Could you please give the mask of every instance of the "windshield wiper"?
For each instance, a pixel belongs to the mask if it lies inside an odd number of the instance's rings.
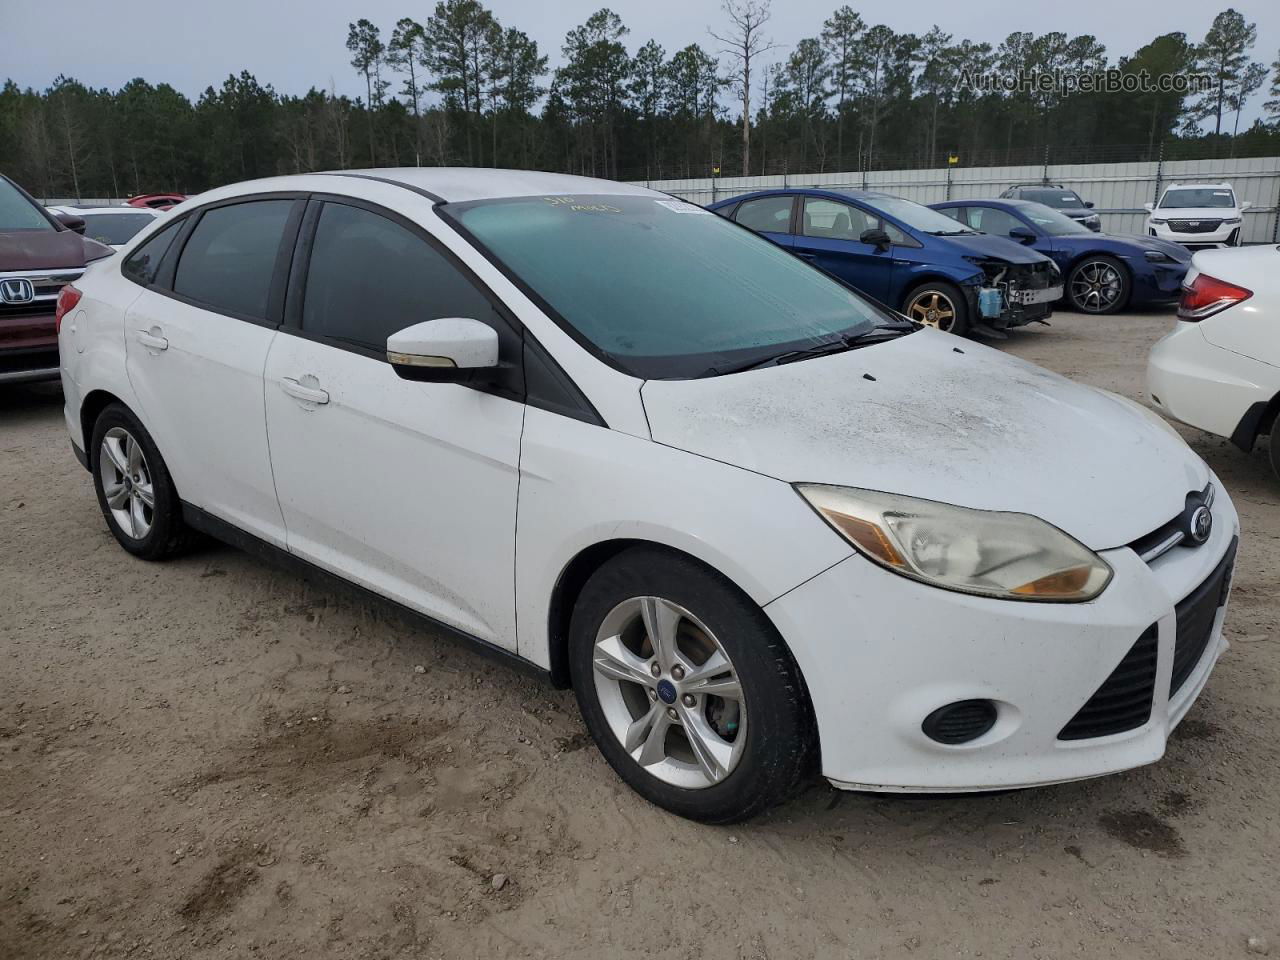
[[[710,367],[699,376],[703,377],[716,376],[741,372],[748,370],[791,363],[816,357],[840,353],[906,334],[919,328],[915,323],[908,321],[880,325],[860,334],[842,337],[804,348],[786,351],[779,354],[728,365]]]

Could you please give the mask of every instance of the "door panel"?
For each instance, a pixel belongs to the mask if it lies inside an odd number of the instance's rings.
[[[273,484],[266,440],[262,372],[275,329],[215,313],[146,289],[126,312],[126,360],[130,381],[142,407],[141,416],[163,455],[181,498],[276,545],[285,546],[283,523]]]
[[[379,593],[490,642],[514,649],[514,535],[523,404],[459,385],[402,381],[387,362],[282,331],[272,346],[266,365],[266,409],[270,451],[291,552]]]
[[[893,257],[889,249],[881,250],[858,239],[865,230],[881,227],[879,219],[854,206],[823,198],[805,197],[800,234],[793,239],[795,253],[875,299],[885,302],[892,286]]]

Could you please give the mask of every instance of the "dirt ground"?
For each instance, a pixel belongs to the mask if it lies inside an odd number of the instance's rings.
[[[86,475],[70,454],[58,394],[46,388],[0,391],[0,960],[91,957],[219,958],[564,957],[732,958],[1007,957],[1237,957],[1267,949],[1280,956],[1280,596],[1280,488],[1263,461],[1190,429],[1183,432],[1225,481],[1242,515],[1243,538],[1228,631],[1232,646],[1158,765],[1101,780],[1013,794],[959,798],[908,798],[838,793],[817,781],[795,801],[751,825],[708,829],[650,808],[618,781],[588,741],[570,693],[553,691],[456,643],[228,548],[212,547],[164,566],[130,559],[107,534]],[[1051,327],[1019,332],[1006,348],[1079,380],[1140,398],[1146,349],[1173,321],[1168,311],[1098,320],[1060,312]]]

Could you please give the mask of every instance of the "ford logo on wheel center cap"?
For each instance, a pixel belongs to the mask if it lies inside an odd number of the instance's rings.
[[[667,704],[673,704],[677,698],[677,692],[673,683],[669,680],[663,679],[657,685],[657,694],[662,701]]]

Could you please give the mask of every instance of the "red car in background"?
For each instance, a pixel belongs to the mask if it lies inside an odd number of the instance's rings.
[[[130,206],[162,210],[166,210],[186,200],[187,196],[174,193],[158,193],[154,194],[147,194],[131,197],[125,202]]]
[[[51,214],[14,182],[0,173],[0,384],[60,379],[55,313],[62,287],[80,277],[88,263],[114,254],[112,248],[82,236],[86,224],[83,218],[67,213]]]

